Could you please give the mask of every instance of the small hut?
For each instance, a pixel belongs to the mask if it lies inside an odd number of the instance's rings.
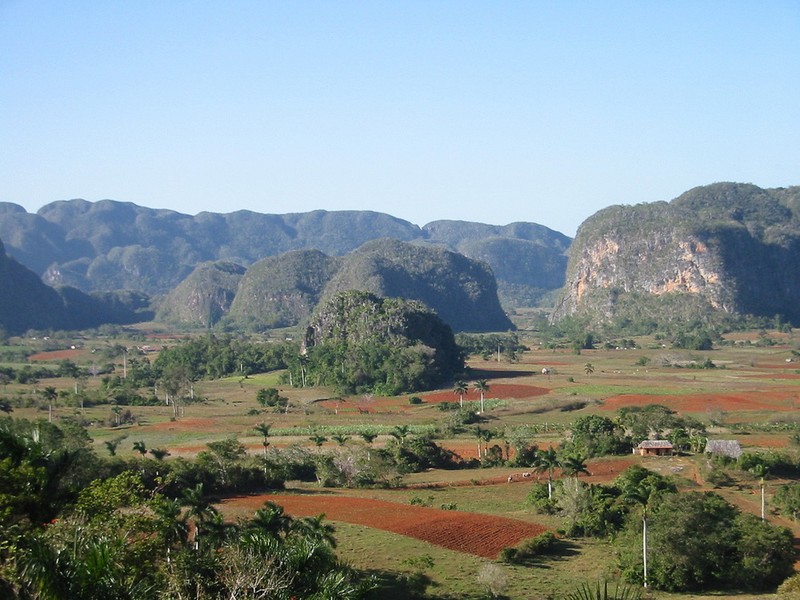
[[[717,456],[725,456],[733,459],[738,460],[743,451],[738,441],[734,440],[708,440],[705,450],[705,453]]]
[[[643,440],[637,447],[633,449],[633,453],[642,456],[671,456],[674,452],[674,446],[669,440]]]

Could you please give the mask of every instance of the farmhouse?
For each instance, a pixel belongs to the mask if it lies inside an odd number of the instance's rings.
[[[738,459],[742,453],[742,449],[738,441],[734,440],[708,440],[704,453],[719,456],[725,456],[734,459]]]
[[[666,440],[643,440],[637,447],[633,449],[633,453],[642,456],[672,456],[674,448],[672,443]]]

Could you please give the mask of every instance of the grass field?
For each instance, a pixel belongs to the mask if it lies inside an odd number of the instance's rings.
[[[500,432],[507,426],[537,425],[534,441],[542,448],[559,443],[563,427],[579,416],[596,413],[612,417],[620,407],[662,404],[707,423],[711,437],[738,440],[748,450],[798,452],[789,441],[800,418],[800,371],[792,351],[798,345],[787,335],[773,334],[774,346],[761,347],[748,343],[758,338],[736,335],[736,344],[705,352],[668,350],[652,340],[640,340],[636,350],[584,350],[581,354],[541,349],[526,352],[517,363],[470,360],[474,378],[488,378],[487,409],[482,426]],[[261,437],[252,429],[262,421],[272,425],[271,442],[275,448],[295,444],[314,447],[308,437],[317,431],[327,435],[340,432],[351,436],[350,445],[365,445],[358,432],[377,432],[376,447],[387,444],[392,427],[409,424],[417,432],[435,429],[449,416],[438,405],[459,400],[449,388],[419,394],[422,404],[410,404],[408,396],[385,398],[370,396],[338,398],[330,388],[294,389],[279,385],[278,373],[261,375],[195,382],[195,395],[203,400],[185,406],[185,414],[174,420],[171,406],[129,407],[137,424],[110,428],[111,407],[106,405],[83,409],[56,403],[55,420],[76,415],[94,424],[89,429],[99,454],[107,454],[102,442],[123,437],[116,454],[133,457],[133,441],[144,441],[148,448],[164,447],[174,456],[193,456],[209,442],[236,435],[253,454],[261,451]],[[322,490],[311,484],[291,483],[287,492],[314,499],[302,509],[325,514],[336,524],[339,554],[354,566],[372,571],[382,580],[416,577],[429,579],[428,595],[443,598],[478,598],[480,593],[476,576],[488,559],[478,551],[458,551],[408,535],[387,531],[378,518],[371,527],[340,515],[341,498],[405,511],[416,498],[432,510],[447,504],[467,516],[477,515],[485,524],[494,519],[512,519],[524,525],[558,528],[558,519],[536,515],[523,504],[533,478],[522,480],[519,467],[452,471],[429,471],[406,476],[403,489],[372,489]],[[508,579],[507,598],[558,598],[581,583],[615,576],[610,545],[599,540],[561,540],[558,554],[525,567],[501,565]],[[709,465],[704,455],[665,458],[621,457],[591,461],[589,482],[609,481],[633,461],[672,476],[686,489],[714,489],[703,479]],[[0,398],[24,398],[30,406],[14,408],[14,417],[47,418],[47,410],[36,390],[49,385],[69,391],[76,381],[66,378],[23,385],[10,383],[0,390]],[[760,509],[755,480],[743,476],[735,485],[716,490],[740,508],[757,514]],[[265,410],[255,402],[258,389],[277,386],[289,400],[289,412]],[[468,459],[477,454],[476,436],[465,433],[436,441]],[[222,503],[231,519],[253,506]],[[773,515],[769,519],[790,527],[800,538],[800,526]],[[39,364],[57,363],[61,354],[37,356]],[[650,597],[677,599],[709,597],[655,593]],[[709,358],[718,366],[714,369],[690,368]],[[779,482],[768,479],[767,504]],[[83,383],[91,390],[101,385],[98,377]],[[737,595],[742,600],[772,598],[766,595]],[[464,400],[475,404],[478,396],[472,389]],[[334,447],[328,441],[319,451]],[[785,424],[783,432],[774,424]]]

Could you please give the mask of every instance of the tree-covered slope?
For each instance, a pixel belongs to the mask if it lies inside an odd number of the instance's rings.
[[[342,266],[326,287],[324,298],[329,298],[338,292],[354,289],[366,291],[385,297],[397,297],[419,300],[432,309],[456,331],[503,331],[513,327],[500,305],[494,276],[487,265],[442,248],[415,245],[389,239],[383,239],[369,242],[344,258]]]
[[[464,362],[450,327],[420,302],[398,298],[381,298],[366,292],[352,290],[335,294],[316,309],[306,333],[304,346],[308,362],[308,377],[317,382],[334,386],[346,392],[373,391],[377,393],[395,394],[433,388],[463,370]]]
[[[554,314],[555,319],[579,313],[606,322],[637,321],[643,319],[670,321],[704,318],[711,314],[780,316],[800,324],[800,310],[796,302],[800,289],[800,213],[798,209],[799,188],[771,190],[745,184],[719,183],[693,189],[672,201],[632,206],[616,206],[601,210],[582,224],[571,248],[565,288]]]
[[[217,323],[229,310],[246,269],[235,263],[221,261],[202,263],[197,266],[194,271],[164,298],[160,305],[156,317],[163,322],[200,327],[210,327]]]
[[[243,277],[229,314],[229,320],[244,325],[249,328],[261,329],[290,326],[306,322],[319,301],[326,286],[340,266],[340,259],[328,256],[317,250],[301,250],[263,259],[250,266]]]

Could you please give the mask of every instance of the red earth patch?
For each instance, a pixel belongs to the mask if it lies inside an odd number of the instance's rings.
[[[739,411],[757,411],[761,410],[780,411],[788,411],[793,410],[791,403],[787,403],[787,392],[745,392],[744,393],[714,394],[662,395],[648,395],[626,394],[612,397],[605,400],[601,408],[605,410],[615,410],[628,406],[642,406],[656,404],[660,404],[680,412],[704,412],[710,410]]]
[[[536,536],[547,530],[544,526],[517,520],[480,514],[444,510],[401,504],[379,500],[329,495],[310,494],[306,495],[265,495],[229,498],[221,503],[222,508],[250,509],[254,511],[262,507],[265,502],[270,501],[282,506],[288,514],[298,517],[313,516],[324,513],[328,519],[362,525],[411,537],[452,550],[492,559],[496,558],[503,548],[513,546],[524,539]]]
[[[42,352],[29,356],[28,359],[32,361],[44,361],[65,360],[73,358],[81,354],[83,350],[77,349],[66,349],[64,350]]]

